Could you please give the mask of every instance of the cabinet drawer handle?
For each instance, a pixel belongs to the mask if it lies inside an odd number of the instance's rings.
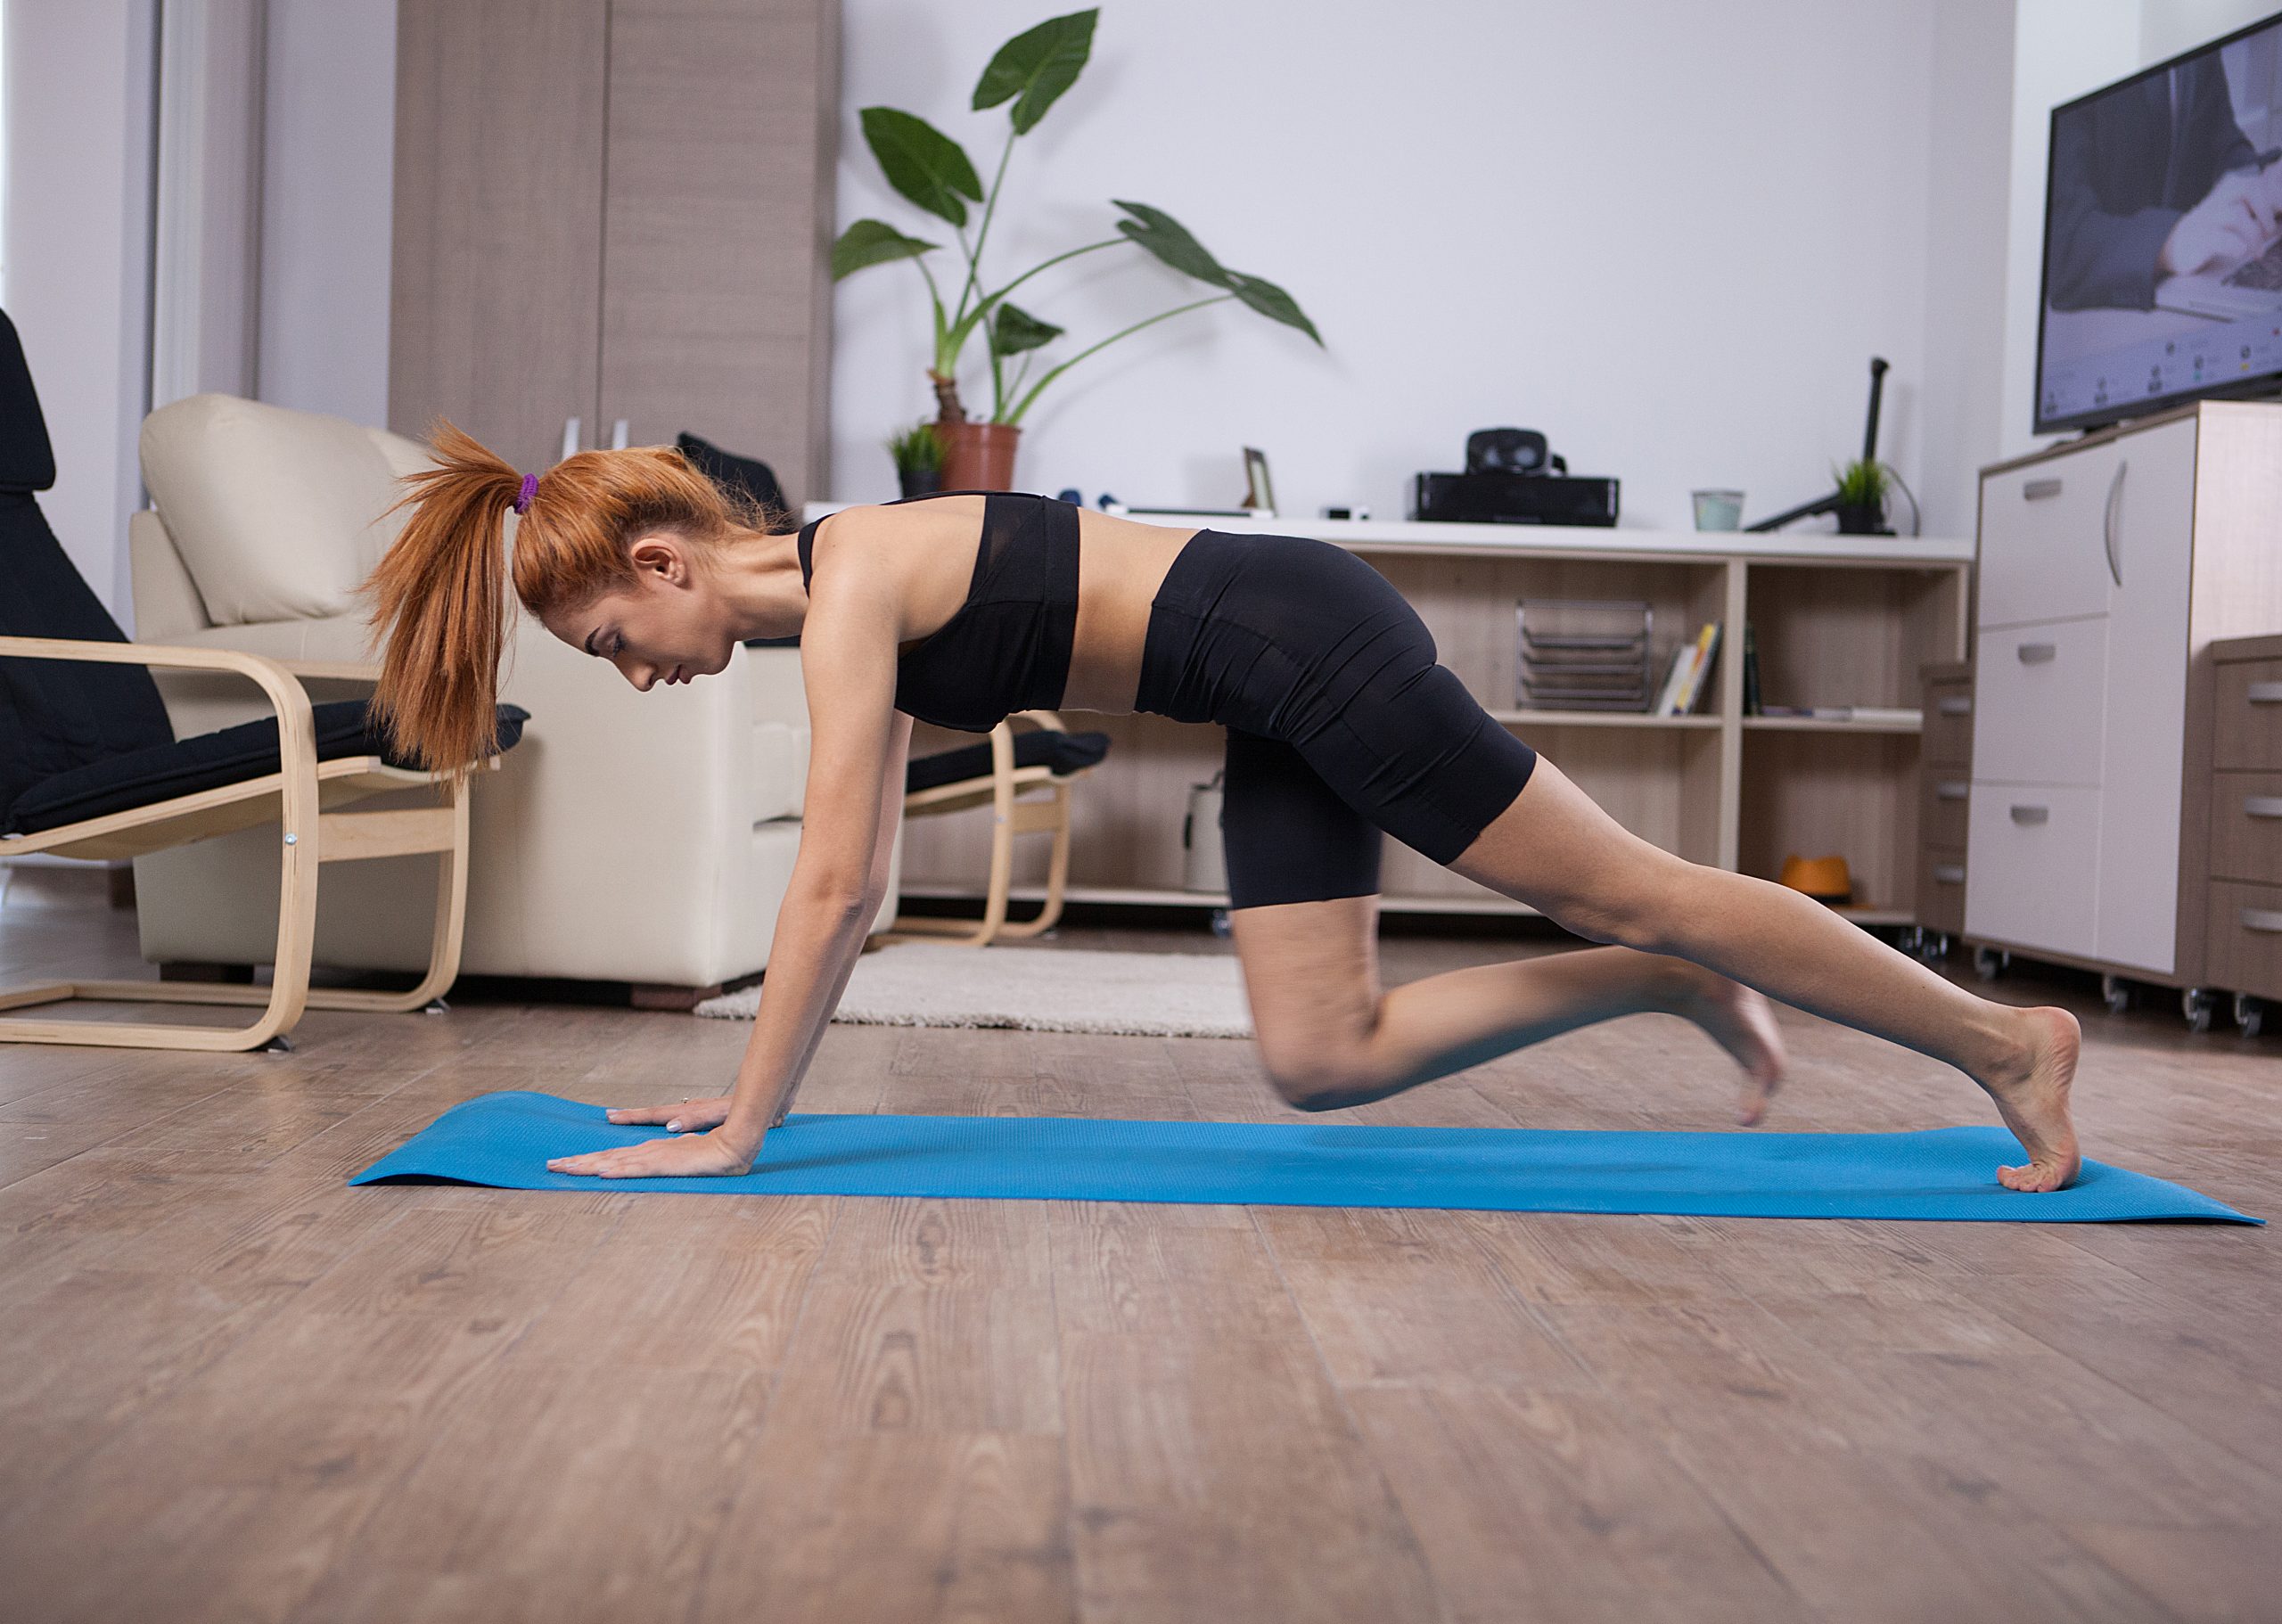
[[[2244,800],[2244,813],[2248,817],[2264,819],[2282,818],[2282,796],[2250,796]]]
[[[1937,883],[1950,885],[1963,884],[1966,875],[1965,866],[1960,864],[1939,864],[1933,866],[1932,874]]]
[[[2239,920],[2245,929],[2263,933],[2282,933],[2282,910],[2260,909],[2245,906],[2239,910]]]
[[[2050,643],[2023,643],[2016,646],[2017,658],[2024,664],[2040,664],[2053,661],[2056,657],[2056,644]]]
[[[2267,704],[2282,703],[2282,681],[2269,680],[2253,682],[2247,685],[2246,693],[2247,702],[2253,704]]]
[[[2023,498],[2029,501],[2036,501],[2058,496],[2062,491],[2062,481],[2056,477],[2028,480],[2022,488]]]
[[[2106,561],[2115,585],[2120,589],[2122,586],[2117,521],[2117,510],[2129,463],[2120,461],[2112,482],[2104,513],[2103,540]]]
[[[1947,695],[1939,700],[1937,708],[1940,714],[1947,716],[1970,716],[1972,709],[1972,700],[1970,695]],[[2282,684],[2278,684],[2277,687],[2282,687]]]
[[[2024,826],[2038,826],[2048,823],[2049,810],[2047,806],[2015,803],[2009,808],[2010,818],[2017,824]]]
[[[1943,800],[1964,800],[1969,799],[1970,784],[1969,781],[1947,781],[1937,783],[1935,790],[1936,799]]]

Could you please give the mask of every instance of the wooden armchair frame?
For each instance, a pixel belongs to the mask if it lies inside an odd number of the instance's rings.
[[[993,809],[991,858],[984,916],[979,926],[964,919],[899,915],[891,927],[895,934],[948,935],[963,945],[985,946],[998,938],[1032,938],[1053,927],[1063,911],[1071,845],[1070,785],[1092,770],[1091,765],[1063,775],[1046,766],[1015,767],[1012,723],[1021,721],[1043,729],[1068,731],[1057,712],[1041,709],[1016,712],[993,727],[989,735],[992,773],[908,793],[903,801],[906,817],[940,815],[990,803]],[[1054,835],[1046,894],[1039,914],[1027,921],[1009,924],[1006,920],[1015,834],[1036,832]],[[1043,786],[1050,791],[1050,798],[1022,800],[1026,791]]]
[[[67,981],[0,989],[0,1012],[75,1000],[265,1006],[259,1018],[245,1028],[0,1018],[0,1041],[216,1051],[253,1050],[283,1038],[308,1007],[400,1013],[425,1006],[448,988],[457,973],[463,939],[469,826],[467,778],[393,767],[374,755],[318,760],[305,677],[374,680],[376,668],[278,660],[234,651],[96,641],[0,637],[0,659],[31,658],[235,673],[259,685],[275,710],[279,734],[280,771],[0,842],[0,857],[45,853],[88,858],[131,857],[273,821],[282,825],[280,910],[271,986],[168,981]],[[401,993],[309,988],[319,871],[323,864],[431,852],[442,855],[430,963],[417,987]],[[423,787],[441,792],[437,806],[348,814],[332,810],[371,796]]]

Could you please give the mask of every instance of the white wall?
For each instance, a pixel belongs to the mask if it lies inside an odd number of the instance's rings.
[[[147,388],[150,215],[155,34],[153,0],[13,0],[4,8],[8,175],[5,215],[8,312],[19,329],[40,396],[59,469],[56,487],[40,499],[53,528],[89,584],[127,620],[126,523],[142,489],[134,450]]]
[[[377,427],[386,423],[397,7],[394,0],[268,0],[259,303],[259,395],[275,404],[335,414]]]
[[[994,258],[1000,276],[1108,228],[1111,196],[1153,201],[1187,223],[1226,262],[1285,284],[1324,331],[1328,352],[1243,311],[1219,308],[1133,340],[1073,371],[1030,419],[1019,479],[1142,503],[1228,503],[1240,494],[1239,446],[1267,448],[1285,513],[1350,500],[1400,516],[1414,471],[1457,466],[1468,430],[1508,422],[1544,428],[1577,472],[1621,477],[1627,525],[1686,526],[1693,486],[1739,485],[1754,517],[1821,493],[1858,444],[1869,354],[1892,361],[1884,450],[1936,504],[1932,529],[1959,530],[1960,467],[1990,451],[1927,430],[1925,406],[1958,383],[1928,378],[1927,319],[1965,295],[1928,275],[1933,243],[1971,231],[1950,201],[1933,205],[1938,132],[2002,122],[2009,87],[1968,59],[2010,9],[1950,0],[1605,0],[1605,4],[1458,0],[1394,12],[1355,0],[1159,0],[1105,10],[1087,75],[1017,152]],[[1040,18],[1036,0],[978,0],[954,9],[907,0],[847,0],[841,225],[873,214],[928,236],[931,223],[887,191],[859,137],[858,110],[879,102],[922,113],[964,142],[987,176],[1005,114],[964,111],[977,72],[1000,42]],[[841,283],[837,304],[833,464],[842,497],[891,494],[884,434],[924,413],[925,307],[913,270],[886,266]],[[1088,339],[1186,296],[1192,284],[1123,250],[1023,302]],[[1941,154],[1943,174],[1974,168],[1973,153]]]

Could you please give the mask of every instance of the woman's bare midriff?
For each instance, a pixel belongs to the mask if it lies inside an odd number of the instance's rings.
[[[1112,713],[1131,712],[1138,686],[1144,646],[1153,598],[1174,559],[1196,530],[1155,526],[1079,509],[1079,600],[1063,709]],[[901,561],[907,589],[900,647],[907,650],[940,628],[965,601],[980,541],[985,497],[963,496],[849,512],[882,553]],[[842,525],[828,523],[841,545],[852,538]]]

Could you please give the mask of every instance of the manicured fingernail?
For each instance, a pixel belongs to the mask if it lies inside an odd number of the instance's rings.
[[[677,1120],[672,1120],[666,1125],[669,1132],[680,1132],[683,1125]]]

